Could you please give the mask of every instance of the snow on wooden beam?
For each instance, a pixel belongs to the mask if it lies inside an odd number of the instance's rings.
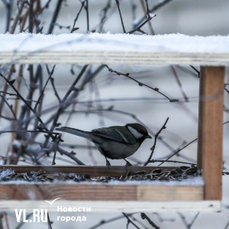
[[[33,64],[38,63],[67,64],[115,64],[150,65],[173,64],[185,64],[202,65],[221,66],[229,65],[229,36],[211,36],[207,37],[195,36],[188,36],[179,34],[161,35],[152,36],[140,35],[118,34],[99,34],[95,33],[89,34],[69,34],[53,35],[31,34],[24,33],[15,35],[6,34],[0,35],[0,43],[3,44],[0,48],[0,64],[15,63],[29,63]]]
[[[23,201],[23,203],[29,201],[40,201],[37,205],[46,203],[45,200],[53,200],[59,197],[61,201],[70,201],[81,202],[90,201],[92,204],[97,203],[97,211],[101,211],[108,202],[112,202],[121,201],[126,202],[122,207],[131,209],[131,203],[138,205],[138,202],[147,204],[149,202],[155,201],[164,202],[164,204],[159,205],[159,208],[166,207],[167,201],[184,202],[192,201],[196,202],[204,201],[204,185],[202,177],[193,178],[181,181],[172,181],[168,182],[164,181],[134,181],[130,180],[125,182],[116,180],[107,183],[89,182],[58,181],[45,183],[37,182],[16,181],[4,182],[0,184],[0,208],[7,208],[7,201],[14,203],[18,201]],[[37,171],[41,169],[48,172],[74,172],[77,174],[88,174],[91,176],[97,176],[102,174],[104,176],[121,176],[120,171],[125,175],[128,171],[140,171],[144,170],[151,171],[155,168],[150,166],[146,167],[140,167],[132,166],[128,167],[118,166],[112,166],[108,168],[104,166],[72,166],[70,167],[64,166],[1,166],[1,168],[16,170],[18,172],[22,172]],[[148,205],[148,210],[155,210],[154,205]],[[112,211],[120,209],[115,205]],[[182,204],[178,207],[181,208]]]

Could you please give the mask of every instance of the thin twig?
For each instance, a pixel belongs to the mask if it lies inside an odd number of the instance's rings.
[[[191,68],[198,74],[198,78],[200,78],[200,71],[197,70],[194,66],[190,65]]]
[[[29,7],[29,33],[32,33],[33,32],[34,18],[34,13],[33,8],[34,0],[30,0]]]
[[[52,120],[53,122],[51,127],[50,129],[52,132],[57,125],[57,122],[61,113],[70,105],[72,101],[68,97],[72,91],[74,91],[77,93],[73,96],[76,97],[79,91],[80,90],[75,91],[75,85],[76,85],[83,75],[86,70],[88,66],[89,65],[85,65],[80,72],[75,80],[66,93],[63,99],[62,99],[58,110],[54,116]],[[49,141],[49,137],[47,137],[44,144],[44,147],[47,147]],[[66,100],[68,99],[68,101]]]
[[[135,228],[140,229],[129,217],[126,213],[122,212],[122,214],[126,217],[127,221],[127,225],[126,228],[128,229],[128,225],[131,223],[134,227],[135,225]]]
[[[62,1],[64,0],[58,0],[58,2],[57,2],[55,10],[51,21],[50,24],[48,31],[48,34],[51,34],[53,32],[54,26],[54,22],[55,24],[58,17],[61,7]]]
[[[11,78],[13,73],[15,70],[15,65],[11,65],[9,73],[7,77],[7,80],[11,82]],[[3,91],[0,93],[4,93],[3,94],[4,99],[7,92],[7,90],[9,86],[7,83],[8,82],[5,82],[3,87]],[[5,103],[3,99],[0,101],[0,115],[1,115],[3,110],[4,104]]]
[[[57,151],[62,155],[65,155],[73,160],[78,164],[81,165],[86,165],[84,163],[74,156],[73,152],[70,153],[63,149],[58,145],[57,147]]]
[[[13,24],[10,30],[10,34],[13,34],[14,33],[19,20],[20,20],[21,15],[24,7],[25,1],[21,1],[20,4],[19,9],[18,7],[18,12],[13,22]]]
[[[89,2],[90,1],[86,0],[86,11],[87,25],[87,32],[90,32],[89,19]]]
[[[175,220],[175,218],[162,218],[160,214],[156,212],[152,213],[155,214],[160,222],[169,221],[170,222],[174,222]]]
[[[161,228],[157,226],[145,213],[141,213],[141,217],[142,219],[146,219],[151,226],[156,229],[160,229]]]
[[[16,130],[2,130],[0,131],[0,135],[6,133],[39,133],[54,134],[56,136],[57,136],[61,133],[57,132],[53,132],[46,130],[31,130],[20,129]]]
[[[109,67],[106,65],[104,65],[110,72],[115,73],[118,75],[121,75],[126,77],[137,83],[138,83],[139,86],[144,86],[153,90],[160,94],[166,98],[171,102],[179,102],[179,100],[177,99],[171,99],[163,93],[159,91],[159,88],[154,88],[137,80],[129,76],[129,73],[125,73],[125,74],[114,70]]]
[[[19,223],[15,229],[19,229],[26,223],[23,221]],[[26,215],[26,219],[28,220],[33,214],[34,213],[30,213]]]
[[[149,12],[152,13],[164,6],[171,1],[173,0],[163,0],[161,1],[152,8],[151,8]],[[147,15],[144,15],[139,21],[138,19],[138,23],[136,23],[134,28],[137,28],[146,18],[147,20]]]
[[[189,100],[183,88],[178,76],[176,71],[175,70],[174,66],[172,65],[170,66],[173,73],[178,84],[182,94],[184,98],[185,102],[188,102]]]
[[[5,32],[8,32],[9,31],[11,18],[12,12],[13,0],[7,0],[9,1],[5,1],[6,11],[7,9],[6,22],[6,27]]]
[[[71,33],[75,32],[74,31],[79,29],[79,27],[75,27],[75,25],[81,12],[84,7],[85,1],[81,1],[81,6],[74,20],[72,28],[70,32]]]
[[[9,85],[10,85],[13,90],[14,90],[17,95],[25,104],[32,112],[36,117],[41,124],[42,124],[42,128],[47,129],[45,130],[49,130],[47,128],[41,119],[36,113],[36,112],[28,103],[23,97],[17,90],[13,85],[14,84],[10,84],[12,83],[7,79],[0,73],[0,75],[8,84]]]
[[[170,160],[166,160],[166,162],[175,163],[176,163],[180,164],[178,163],[183,164],[193,165],[193,163],[180,161]],[[149,163],[162,162],[164,162],[164,160],[160,160],[156,159],[157,160],[154,159],[152,160],[150,160]]]
[[[18,120],[17,119],[16,115],[12,107],[12,105],[10,105],[6,99],[0,94],[0,98],[1,97],[3,102],[7,105],[11,112],[14,117],[14,120]],[[1,117],[5,117],[2,115],[0,115]]]
[[[150,155],[148,159],[144,164],[144,166],[145,166],[150,163],[152,156],[153,156],[157,141],[158,136],[159,136],[163,129],[164,130],[166,127],[166,125],[169,119],[169,117],[168,117],[163,125],[160,130],[156,133],[153,146],[151,147],[151,151]]]
[[[46,82],[40,94],[36,104],[34,108],[34,110],[36,110],[38,105],[41,100],[41,98],[42,98],[45,91],[46,87],[54,72],[54,70],[56,66],[55,64],[52,69]]]
[[[145,14],[149,14],[150,10],[149,12],[148,0],[145,0],[145,1],[145,5],[143,0],[141,0],[141,4],[143,9],[145,13]],[[151,20],[148,21],[149,28],[151,35],[155,35],[155,33],[152,26]],[[146,4],[146,8],[145,6]]]
[[[182,221],[186,227],[187,229],[191,229],[192,226],[200,213],[199,211],[197,214],[196,214],[191,222],[192,223],[188,223],[184,215],[183,214],[178,212],[177,214],[179,215]]]
[[[160,163],[158,166],[160,166],[166,162],[171,158],[187,147],[193,143],[193,142],[197,141],[198,138],[195,139],[188,143],[184,146],[178,150],[168,157],[165,161]]]
[[[155,14],[152,15],[148,14],[146,20],[134,29],[128,32],[129,34],[133,33],[137,31],[141,31],[142,33],[141,28],[142,27],[148,22],[151,22],[149,21],[157,15]]]
[[[52,229],[52,225],[53,223],[50,219],[49,213],[47,213],[48,223],[48,229]]]
[[[130,215],[129,217],[135,222],[137,222],[142,228],[143,229],[148,229],[148,227],[144,225],[143,221],[142,220],[135,217],[133,216],[135,215]]]
[[[7,212],[0,212],[0,228],[3,229],[10,229],[8,221]]]
[[[123,20],[120,8],[119,1],[120,0],[115,0],[116,2],[116,3],[118,10],[121,22],[124,34],[125,32],[126,34],[126,32]]]
[[[124,217],[124,215],[119,215],[121,216],[114,217],[110,219],[106,220],[102,220],[97,224],[89,228],[90,229],[95,229],[109,223],[113,222],[117,220],[123,219]],[[135,213],[130,213],[125,215],[130,216],[134,214]]]
[[[52,165],[53,165],[57,164],[55,162],[57,150],[57,146],[60,140],[60,135],[58,138],[57,136],[54,140],[54,142],[52,148],[54,153],[53,158]]]
[[[23,78],[22,74],[23,70],[23,65],[21,64],[19,68],[17,82],[17,89],[16,87],[17,91],[20,91],[22,76]],[[17,117],[18,108],[19,104],[19,100],[17,99],[14,104],[14,112]]]
[[[40,8],[38,12],[36,13],[36,17],[41,14],[43,13],[44,9],[47,9],[48,8],[50,3],[52,0],[48,0],[43,6],[44,7]]]
[[[103,32],[103,27],[105,22],[107,18],[107,14],[109,9],[110,9],[111,5],[111,0],[107,0],[107,3],[106,5],[103,9],[102,8],[100,12],[101,20],[100,20],[98,32],[101,33]]]

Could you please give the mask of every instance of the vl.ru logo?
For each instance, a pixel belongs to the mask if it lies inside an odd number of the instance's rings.
[[[27,216],[26,209],[15,209],[16,221],[19,222],[25,222],[23,223],[30,222],[48,222],[48,216],[47,218],[48,212],[48,210],[46,209],[33,209],[32,214],[33,212],[33,218],[31,219],[27,219],[26,216]]]
[[[48,222],[48,210],[46,209],[33,209],[32,214],[32,219],[28,219],[27,214],[28,216],[26,209],[15,209],[15,214],[17,223],[18,222],[30,223],[44,222]],[[57,198],[51,201],[45,201],[51,205],[57,200],[61,198]]]

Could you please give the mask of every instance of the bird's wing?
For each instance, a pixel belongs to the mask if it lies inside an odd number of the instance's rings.
[[[101,138],[107,139],[115,141],[126,144],[135,144],[136,142],[136,140],[132,134],[127,130],[125,134],[125,131],[123,134],[123,128],[127,128],[126,127],[114,126],[116,127],[100,128],[92,130],[92,133],[97,136]]]

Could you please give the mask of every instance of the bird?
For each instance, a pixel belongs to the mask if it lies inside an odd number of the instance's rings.
[[[144,140],[148,138],[152,138],[148,133],[147,129],[142,125],[138,123],[130,123],[123,126],[114,126],[98,128],[91,131],[86,131],[69,127],[64,127],[56,128],[57,131],[65,132],[85,138],[94,143],[97,148],[101,154],[105,157],[107,167],[111,165],[107,158],[112,159],[122,159],[126,161],[127,166],[132,165],[125,159],[134,154],[142,144]]]

